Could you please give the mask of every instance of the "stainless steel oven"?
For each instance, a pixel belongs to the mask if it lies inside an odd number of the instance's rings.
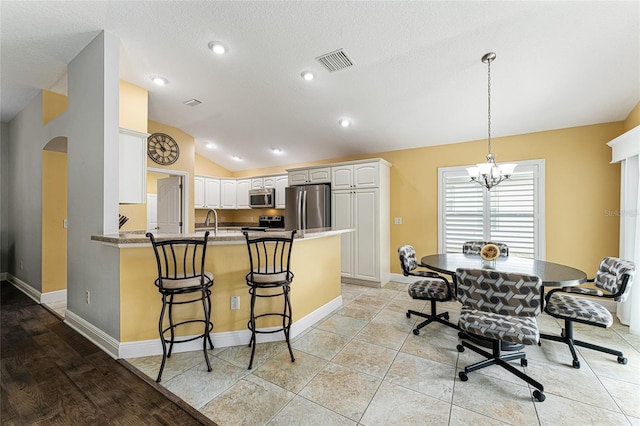
[[[250,189],[249,193],[250,208],[275,208],[275,188],[263,188],[261,189]]]

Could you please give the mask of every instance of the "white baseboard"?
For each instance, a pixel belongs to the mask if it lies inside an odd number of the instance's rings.
[[[390,273],[390,281],[404,283],[413,283],[419,280],[419,277],[407,277],[401,274],[394,273]]]
[[[7,272],[7,280],[26,295],[40,305],[41,296],[41,292],[35,289],[29,285],[25,282],[12,275]]]
[[[100,329],[67,309],[65,313],[64,323],[68,325],[104,351],[110,356],[115,359],[118,359],[119,345],[118,340],[110,336]]]
[[[158,355],[162,355],[162,347],[159,339],[152,339],[141,341],[120,343],[118,350],[118,358],[124,359]],[[338,297],[317,309],[311,313],[292,324],[289,338],[293,338],[314,324],[342,306],[342,295]],[[235,331],[213,333],[211,336],[215,347],[220,348],[234,346],[247,345],[250,340],[251,334],[249,330],[239,330]],[[173,353],[201,350],[203,343],[201,339],[197,339],[192,341],[179,344],[174,346]],[[280,341],[284,340],[284,335],[281,333],[259,335],[258,343]],[[269,327],[260,329],[266,331],[278,329],[280,327]]]
[[[41,294],[41,303],[53,307],[62,306],[66,306],[67,300],[67,289],[62,290],[44,293]]]

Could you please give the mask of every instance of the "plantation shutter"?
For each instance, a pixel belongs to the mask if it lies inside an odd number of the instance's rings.
[[[532,258],[544,259],[544,178],[544,160],[535,160],[519,164],[509,180],[504,181],[489,191],[485,188],[470,180],[464,167],[439,168],[439,242],[440,252],[447,253],[461,252],[464,241],[478,240],[502,242],[508,245],[510,255]]]

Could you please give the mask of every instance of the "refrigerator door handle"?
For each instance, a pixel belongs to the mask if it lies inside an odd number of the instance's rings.
[[[307,192],[305,189],[302,193],[302,208],[301,219],[302,225],[300,229],[306,229],[307,227],[307,223],[306,219],[307,215]]]

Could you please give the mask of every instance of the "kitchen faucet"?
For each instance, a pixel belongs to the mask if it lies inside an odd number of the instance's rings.
[[[213,211],[214,217],[214,236],[216,236],[218,231],[218,218],[217,211],[214,209],[209,209],[206,216],[204,224],[205,226],[209,226],[210,224],[210,215]]]

